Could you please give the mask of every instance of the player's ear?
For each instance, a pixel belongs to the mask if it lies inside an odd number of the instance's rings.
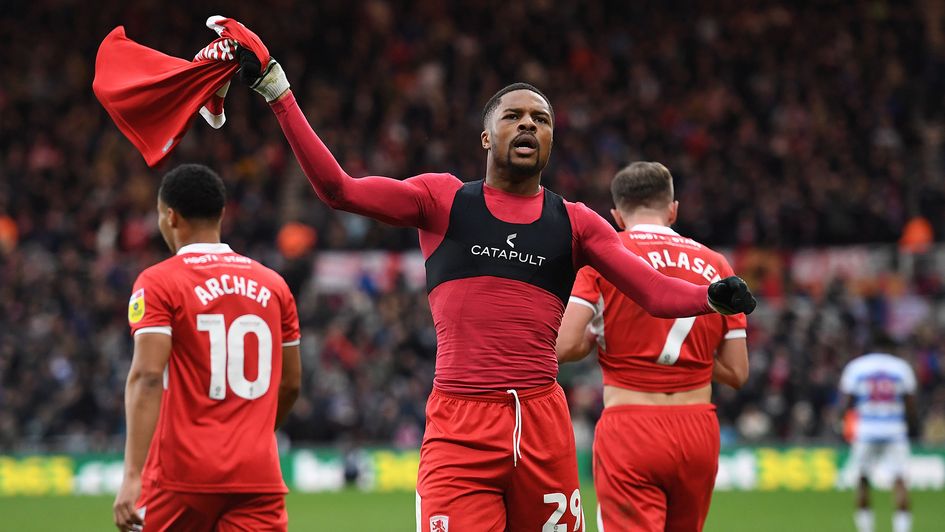
[[[622,230],[626,230],[626,225],[622,215],[619,210],[615,209],[610,209],[610,212],[616,223],[618,227]]]
[[[178,228],[180,224],[180,220],[181,220],[179,216],[173,208],[167,207],[167,218],[169,227],[174,228]]]
[[[677,201],[672,201],[669,206],[668,217],[668,221],[667,225],[672,226],[677,219],[679,202]]]
[[[488,131],[484,129],[481,134],[481,141],[483,149],[488,150],[491,148],[490,136]]]

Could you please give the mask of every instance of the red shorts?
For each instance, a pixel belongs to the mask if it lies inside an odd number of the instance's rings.
[[[145,524],[142,532],[176,531],[201,532],[228,532],[245,531],[286,532],[288,523],[284,494],[274,493],[261,494],[253,493],[200,493],[180,492],[144,487],[137,506]]]
[[[518,409],[514,395],[499,392],[473,396],[449,394],[434,389],[428,400],[426,410],[426,431],[421,449],[417,489],[417,530],[426,532],[471,531],[484,532],[512,530],[584,530],[574,438],[566,398],[558,383],[518,392]]]
[[[605,408],[596,428],[594,447],[594,478],[598,499],[598,522],[600,531],[681,532],[701,531],[708,512],[717,471],[720,442],[719,427],[713,404],[675,406],[624,405]]]

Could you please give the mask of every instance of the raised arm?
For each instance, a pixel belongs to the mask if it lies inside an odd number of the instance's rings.
[[[615,230],[600,216],[579,202],[570,211],[574,215],[572,224],[579,240],[578,244],[583,260],[597,270],[601,275],[652,315],[661,318],[675,318],[706,314],[714,312],[708,301],[707,286],[693,284],[683,280],[663,275],[650,266],[642,259],[628,250],[621,242]]]
[[[304,172],[319,198],[331,207],[370,217],[392,225],[421,227],[423,222],[424,206],[429,194],[420,176],[402,181],[386,177],[375,176],[354,178],[346,173],[306,120],[291,91],[286,91],[279,99],[271,103],[271,108],[276,115],[284,133]]]

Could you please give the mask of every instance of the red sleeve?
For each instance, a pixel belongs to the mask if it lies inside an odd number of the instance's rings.
[[[300,345],[300,328],[296,303],[292,294],[287,285],[283,281],[282,286],[283,297],[281,298],[282,306],[282,321],[281,325],[282,331],[282,346],[288,346]]]
[[[370,217],[392,225],[425,228],[427,213],[434,209],[434,199],[424,181],[443,174],[425,174],[402,181],[386,177],[374,176],[354,178],[346,173],[322,141],[317,136],[305,118],[291,91],[286,96],[275,102],[271,106],[296,157],[319,198],[331,207]]]
[[[707,286],[694,284],[661,274],[623,245],[614,229],[596,213],[581,203],[568,203],[576,244],[576,265],[589,264],[618,289],[656,318],[674,318],[713,313],[708,303]]]
[[[571,297],[572,301],[577,299],[579,303],[585,303],[591,306],[597,312],[597,304],[600,298],[601,294],[598,281],[599,275],[594,269],[589,266],[585,266],[578,271],[571,293]]]
[[[723,330],[725,339],[747,338],[747,316],[742,312],[737,314],[723,316]],[[719,268],[719,275],[724,278],[735,275],[733,269],[723,255],[717,253]]]
[[[160,276],[154,274],[152,269],[148,269],[140,274],[134,285],[129,302],[128,319],[132,334],[145,333],[158,333],[172,335],[173,311],[174,306],[171,301],[168,292],[160,282]]]

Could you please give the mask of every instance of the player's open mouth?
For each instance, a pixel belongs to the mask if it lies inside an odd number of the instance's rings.
[[[516,155],[523,156],[529,156],[537,152],[539,145],[537,140],[533,135],[524,134],[515,138],[512,143],[513,150]]]

